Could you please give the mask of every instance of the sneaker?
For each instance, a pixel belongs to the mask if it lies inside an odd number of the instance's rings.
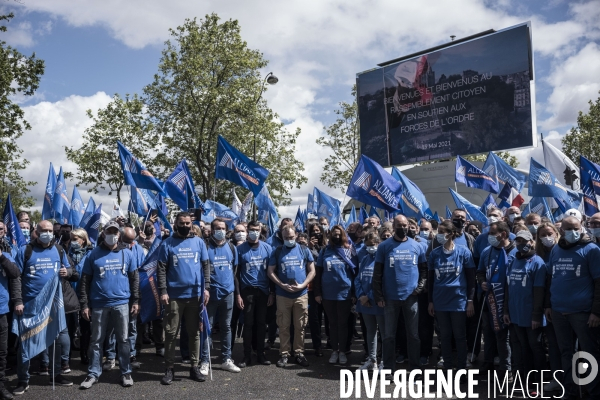
[[[73,382],[66,379],[60,374],[54,378],[54,382],[55,385],[68,387],[73,385]],[[49,381],[50,386],[51,385],[53,384],[53,380],[51,378]]]
[[[473,364],[468,360],[466,362],[466,368],[469,369],[473,368]]]
[[[22,395],[27,391],[29,390],[29,386],[27,382],[18,382],[18,383],[15,389],[13,389],[13,394],[16,395]]]
[[[560,384],[560,383],[553,379],[552,381],[544,385],[543,390],[546,391],[555,391],[561,389],[562,387]]]
[[[108,359],[104,362],[103,366],[103,370],[105,371],[108,371],[114,368],[115,368],[115,359]]]
[[[429,357],[421,357],[420,360],[420,366],[427,366],[429,363]]]
[[[346,361],[348,361],[345,353],[339,353],[339,364],[344,365],[348,362]]]
[[[9,400],[14,398],[13,394],[9,391],[3,386],[4,385],[0,386],[0,399],[9,399]]]
[[[250,357],[244,357],[243,361],[240,363],[238,363],[238,367],[240,368],[244,368],[247,366],[253,365],[252,364],[252,358]]]
[[[315,356],[318,357],[322,357],[323,355],[323,350],[322,352],[321,348],[319,348],[315,350]]]
[[[309,363],[305,356],[301,353],[300,353],[296,355],[295,358],[296,363],[304,367],[308,367],[309,365]]]
[[[63,374],[67,374],[71,372],[71,370],[69,364],[63,364],[61,367],[61,373]]]
[[[363,365],[359,367],[359,370],[371,370],[375,368],[376,367],[376,363],[375,363],[370,359],[363,364]]]
[[[165,351],[165,349],[163,348],[158,348],[160,349],[156,349],[156,356],[163,357],[164,357]]]
[[[201,362],[200,367],[200,373],[205,376],[208,376],[209,372],[209,363],[207,362]]]
[[[287,366],[288,358],[287,356],[283,356],[277,361],[276,366],[281,368]]]
[[[493,362],[494,366],[499,366],[500,362],[500,361],[499,357],[494,357],[494,358]]]
[[[84,381],[80,384],[80,389],[88,389],[92,387],[93,385],[94,384],[98,382],[97,378],[91,375],[88,375]]]
[[[443,369],[444,367],[444,361],[443,357],[440,357],[439,361],[438,359],[437,368],[439,369]]]
[[[262,355],[257,355],[257,360],[258,364],[263,365],[267,365],[265,366],[271,365],[271,363],[266,357],[263,353]]]
[[[127,373],[128,374],[121,375],[121,377],[120,381],[122,386],[125,387],[129,387],[133,386],[133,380],[131,376],[131,374]]]
[[[333,351],[330,357],[329,362],[331,364],[336,364],[338,362],[339,356],[339,352],[337,351]]]
[[[200,369],[198,366],[194,366],[190,368],[190,379],[199,382],[203,382],[206,380],[205,376],[201,373]]]
[[[223,363],[221,364],[221,368],[222,370],[231,372],[235,373],[239,373],[241,370],[234,364],[233,360],[229,359],[228,359]]]
[[[398,364],[401,364],[405,362],[406,360],[404,355],[398,355],[398,357],[397,357],[395,362]]]
[[[130,359],[130,365],[132,369],[139,369],[141,365],[139,361],[138,362],[135,356],[131,356]]]
[[[40,365],[38,374],[41,376],[49,376],[49,366],[45,365]]]
[[[191,362],[191,361],[190,357],[182,357],[182,363],[185,364],[190,364]]]
[[[170,385],[172,382],[174,378],[174,368],[167,368],[164,375],[161,379],[161,384],[166,385]]]

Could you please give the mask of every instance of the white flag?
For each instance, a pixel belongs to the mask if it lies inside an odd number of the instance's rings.
[[[580,170],[563,152],[544,140],[542,140],[545,163],[545,167],[563,184],[567,187],[577,191],[580,189]]]
[[[242,204],[241,209],[239,214],[238,214],[240,218],[240,222],[246,222],[247,220],[247,215],[253,203],[253,193],[249,192],[245,198]]]
[[[237,195],[234,188],[233,190],[232,188],[232,203],[231,210],[236,214],[239,216],[242,208],[242,204]]]
[[[113,206],[111,216],[113,218],[121,216],[125,216],[124,215],[122,212],[120,207],[114,199],[113,201]]]

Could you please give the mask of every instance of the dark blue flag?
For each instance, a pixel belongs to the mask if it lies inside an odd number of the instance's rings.
[[[276,222],[279,220],[276,206],[272,200],[266,185],[264,185],[260,192],[255,197],[254,201],[257,208],[257,217],[258,221],[264,224],[269,224],[269,215],[272,215]]]
[[[491,194],[487,196],[487,197],[480,208],[481,212],[487,215],[487,212],[490,207],[497,207],[497,206],[496,202]]]
[[[599,211],[598,203],[594,189],[594,183],[592,179],[591,174],[587,170],[580,166],[580,188],[583,194],[584,207],[585,215],[590,217]]]
[[[80,227],[85,227],[95,212],[96,208],[96,206],[95,202],[91,196],[86,206],[84,214],[81,221],[80,222]]]
[[[200,205],[196,206],[197,201],[191,177],[189,174],[189,169],[186,161],[184,158],[176,167],[172,174],[167,179],[164,184],[165,190],[168,196],[183,210],[187,210],[191,208],[204,208]]]
[[[449,209],[447,205],[446,208],[446,219],[451,219],[452,217],[452,213],[450,209]]]
[[[374,216],[380,219],[380,217],[378,213],[376,208],[372,206],[371,205],[369,212],[369,217],[373,217]]]
[[[530,213],[534,213],[539,215],[542,217],[546,217],[550,219],[554,224],[553,216],[551,211],[544,197],[533,197],[525,208],[522,213],[522,217],[524,218]]]
[[[68,224],[70,216],[70,202],[68,196],[66,185],[64,178],[62,167],[61,166],[59,173],[53,199],[53,209],[55,213],[55,219],[62,224]]]
[[[228,207],[220,203],[216,202],[212,200],[207,200],[205,203],[210,210],[209,212],[204,214],[202,218],[205,222],[212,222],[215,218],[219,218],[224,219],[229,229],[233,229],[238,222],[239,224],[239,216],[235,213]]]
[[[458,156],[456,161],[455,174],[455,181],[464,183],[468,187],[481,189],[493,193],[498,193],[499,189],[497,180],[491,177],[483,171],[460,156]]]
[[[600,195],[600,165],[597,164],[580,155],[580,169],[581,171],[585,170],[588,174],[592,182],[591,186],[596,194],[596,195]]]
[[[90,240],[95,244],[97,241],[99,233],[99,228],[101,223],[102,207],[101,203],[96,209],[88,221],[84,228],[88,234]]]
[[[305,229],[303,220],[302,216],[302,212],[299,206],[297,212],[294,223],[294,225],[297,232],[304,232]]]
[[[306,211],[311,214],[316,215],[316,210],[314,206],[314,199],[313,194],[310,194],[309,192],[308,197],[307,203],[307,207]]]
[[[42,219],[46,220],[54,218],[55,213],[53,209],[53,199],[57,181],[56,177],[56,173],[53,167],[52,163],[50,163],[50,167],[48,175],[43,204],[42,215]]]
[[[72,195],[70,213],[69,223],[75,228],[80,227],[81,221],[85,213],[84,203],[80,195],[76,186],[74,186]]]
[[[250,159],[237,149],[230,144],[220,135],[218,138],[217,150],[215,179],[223,179],[228,180],[253,192],[254,196],[258,196],[269,174],[267,170],[257,163]]]
[[[574,191],[565,186],[547,169],[531,157],[530,166],[529,184],[528,193],[530,197],[553,197],[559,205],[559,207],[568,207],[564,210],[571,208],[578,208],[582,198],[582,194]]]
[[[501,249],[495,266],[489,268],[486,274],[488,289],[486,294],[488,302],[490,321],[491,325],[495,331],[499,331],[505,327],[503,317],[504,298],[507,281],[507,270],[508,258],[504,249]]]
[[[402,192],[402,187],[398,181],[377,163],[364,155],[362,155],[355,169],[351,180],[345,195],[374,207],[394,212],[398,210],[398,205]]]
[[[325,217],[328,221],[330,226],[335,225],[338,221],[341,211],[340,207],[341,203],[340,201],[326,194],[315,187],[314,190],[315,201],[318,205],[317,214],[318,217]]]
[[[501,191],[498,194],[498,198],[505,201],[511,197],[512,193],[512,186],[510,183],[506,182],[503,187]]]
[[[155,201],[156,196],[153,196],[151,192],[146,189],[142,189],[132,186],[131,189],[131,199],[128,210],[144,218],[146,218],[152,209],[158,209]]]
[[[508,182],[520,193],[526,182],[526,175],[518,171],[509,165],[497,155],[490,151],[483,167],[483,171],[498,182],[500,187]]]
[[[361,225],[365,223],[366,219],[370,218],[369,217],[369,216],[364,207],[365,206],[361,206],[359,214],[359,221],[361,224]]]
[[[123,172],[125,184],[137,187],[156,191],[160,193],[164,193],[164,190],[162,186],[157,180],[142,163],[142,162],[134,157],[134,156],[121,142],[117,141],[121,167]]]
[[[19,225],[13,208],[11,203],[10,194],[8,194],[4,209],[3,216],[3,220],[5,227],[5,235],[9,242],[11,246],[16,249],[28,243],[25,238]]]
[[[188,196],[188,203],[193,204],[193,208],[199,208],[204,210],[205,206],[204,204],[196,192],[195,187],[189,167],[187,161],[182,159],[182,165],[185,171],[188,178],[189,191]]]
[[[159,249],[161,242],[160,235],[157,234],[142,264],[139,269],[140,291],[141,297],[141,308],[140,317],[143,324],[163,317],[164,306],[160,302],[160,292],[157,286],[157,275],[156,273],[158,261]]]
[[[392,176],[398,180],[402,187],[402,195],[400,199],[400,207],[403,213],[407,217],[412,217],[418,220],[421,218],[431,219],[432,216],[429,211],[429,205],[424,195],[417,185],[410,180],[395,167],[392,167]]]
[[[449,188],[449,189],[457,208],[465,209],[470,220],[474,220],[479,221],[485,226],[489,223],[486,215],[481,212],[480,208],[476,206],[470,202],[465,198],[454,191],[453,189]]]

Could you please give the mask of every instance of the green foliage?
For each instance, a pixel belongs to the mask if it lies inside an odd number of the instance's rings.
[[[595,163],[600,163],[600,96],[595,102],[589,101],[590,108],[587,115],[580,111],[577,118],[577,126],[571,128],[570,132],[565,135],[562,139],[563,151],[572,161],[579,165],[579,156],[581,155]]]
[[[360,157],[360,139],[358,121],[358,109],[356,99],[356,84],[352,89],[351,94],[354,99],[352,103],[344,102],[339,103],[340,109],[334,111],[338,118],[334,123],[327,127],[324,127],[324,136],[318,138],[316,142],[319,145],[330,149],[334,153],[325,159],[325,166],[320,178],[321,182],[331,187],[339,188],[342,192],[346,191]]]
[[[109,195],[116,194],[118,203],[122,203],[120,193],[123,186],[123,175],[118,154],[117,141],[121,141],[129,150],[151,170],[153,165],[149,152],[155,147],[148,132],[153,128],[144,117],[144,102],[135,94],[131,99],[128,94],[123,99],[116,93],[111,101],[105,108],[98,110],[96,117],[91,110],[87,110],[87,116],[93,120],[93,125],[85,130],[83,136],[84,144],[79,148],[64,146],[67,158],[79,166],[75,177],[80,184],[90,186],[89,192],[97,193],[101,190],[109,190]]]
[[[26,168],[29,162],[21,158],[22,150],[18,147],[16,140],[21,137],[24,131],[32,128],[24,118],[24,112],[15,100],[15,96],[33,96],[39,86],[40,78],[44,71],[44,61],[36,58],[35,53],[28,57],[19,52],[16,48],[7,45],[5,41],[0,41],[0,176],[2,180],[0,184],[0,198],[4,200],[8,193],[15,208],[29,207],[34,205],[34,199],[28,195],[30,187],[36,184],[36,182],[25,182],[20,175],[20,171]],[[7,15],[0,15],[0,21],[9,22],[15,16],[11,13]],[[7,32],[7,27],[3,24],[0,28],[0,32]]]

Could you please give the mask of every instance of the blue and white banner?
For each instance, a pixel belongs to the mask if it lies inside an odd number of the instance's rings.
[[[347,196],[377,208],[393,212],[398,210],[398,205],[402,192],[402,187],[400,183],[377,163],[366,156],[362,155],[358,163],[346,192]]]
[[[425,197],[416,184],[415,184],[403,174],[394,166],[392,169],[392,176],[398,180],[402,187],[402,195],[399,204],[401,210],[406,217],[412,217],[418,220],[421,218],[431,219],[434,215],[428,213],[429,205]]]
[[[509,165],[497,155],[492,152],[489,152],[485,164],[484,162],[483,171],[489,176],[498,181],[499,186],[505,185],[507,182],[520,193],[526,182],[526,175],[518,171]]]
[[[164,194],[164,190],[162,186],[158,181],[142,163],[142,162],[134,157],[134,156],[121,142],[117,141],[119,156],[125,184],[145,189],[153,190]]]
[[[46,220],[54,218],[55,213],[53,209],[53,202],[54,194],[56,187],[57,179],[55,170],[52,163],[50,163],[50,167],[48,175],[43,204],[42,215],[42,219]]]
[[[561,209],[565,208],[563,212],[570,208],[578,208],[582,200],[583,195],[568,188],[558,181],[554,175],[547,169],[531,157],[530,164],[530,169],[528,195],[532,197],[553,197]]]
[[[228,180],[251,191],[256,197],[261,190],[269,174],[268,170],[249,158],[229,143],[219,134],[217,146],[216,166],[215,179],[223,179]]]
[[[497,180],[486,173],[460,156],[458,156],[456,162],[455,177],[455,181],[464,183],[468,187],[481,189],[493,193],[498,193],[499,189]]]

